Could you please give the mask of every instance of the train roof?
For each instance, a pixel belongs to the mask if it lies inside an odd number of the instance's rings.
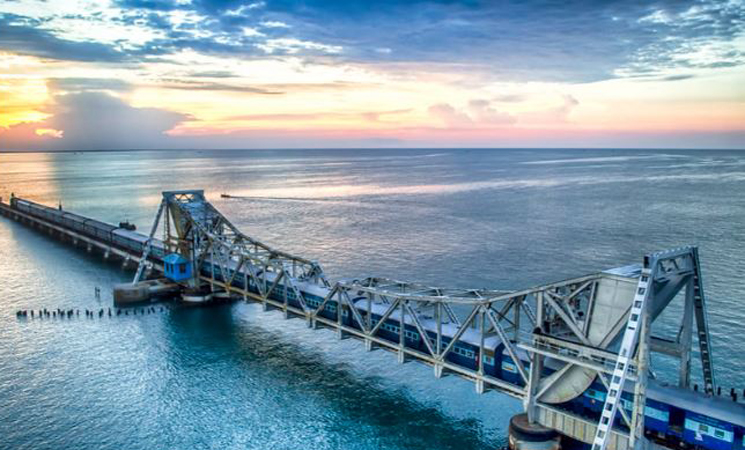
[[[676,407],[736,425],[741,427],[745,427],[745,405],[733,401],[727,397],[720,397],[708,395],[703,393],[651,381],[650,380],[647,391],[647,397],[653,400],[672,405]]]
[[[117,228],[113,233],[123,237],[131,239],[138,242],[144,243],[148,240],[148,236],[137,232],[135,232],[121,228]]]

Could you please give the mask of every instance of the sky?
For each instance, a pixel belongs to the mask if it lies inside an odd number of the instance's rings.
[[[0,0],[0,150],[75,150],[199,148],[468,147],[745,148],[745,0],[722,1],[602,0],[567,1],[279,0]]]

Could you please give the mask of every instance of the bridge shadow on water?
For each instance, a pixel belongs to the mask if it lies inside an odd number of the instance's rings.
[[[320,404],[322,410],[317,412],[319,420],[324,422],[325,434],[349,437],[350,433],[361,439],[374,441],[364,448],[381,448],[477,450],[494,450],[506,446],[506,430],[487,429],[480,420],[472,418],[461,419],[450,416],[435,406],[425,405],[413,398],[404,388],[387,386],[384,377],[355,373],[348,364],[330,362],[324,353],[293,343],[283,334],[254,326],[257,321],[253,311],[242,305],[226,305],[206,308],[177,308],[172,311],[167,332],[175,339],[171,344],[186,349],[173,349],[174,365],[217,365],[222,370],[243,372],[238,378],[245,377],[248,371],[253,383],[270,384],[262,388],[282,391],[279,401],[285,401],[291,404],[275,406],[291,409],[298,402]],[[249,390],[245,398],[239,399],[249,409],[253,400]],[[328,334],[322,338],[334,339],[333,335]],[[252,316],[248,321],[244,313]],[[200,354],[193,356],[197,348]],[[392,357],[391,364],[396,364]]]

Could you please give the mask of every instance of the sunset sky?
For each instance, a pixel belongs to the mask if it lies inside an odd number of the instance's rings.
[[[1,0],[0,5],[0,150],[187,148],[386,147],[602,147],[745,148],[745,1],[404,1],[388,0],[372,1],[62,0]]]

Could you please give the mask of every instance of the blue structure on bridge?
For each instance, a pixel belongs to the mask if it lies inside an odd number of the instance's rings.
[[[168,255],[163,259],[164,265],[164,273],[166,277],[175,282],[184,281],[192,278],[192,270],[190,262],[180,254],[174,253]]]

